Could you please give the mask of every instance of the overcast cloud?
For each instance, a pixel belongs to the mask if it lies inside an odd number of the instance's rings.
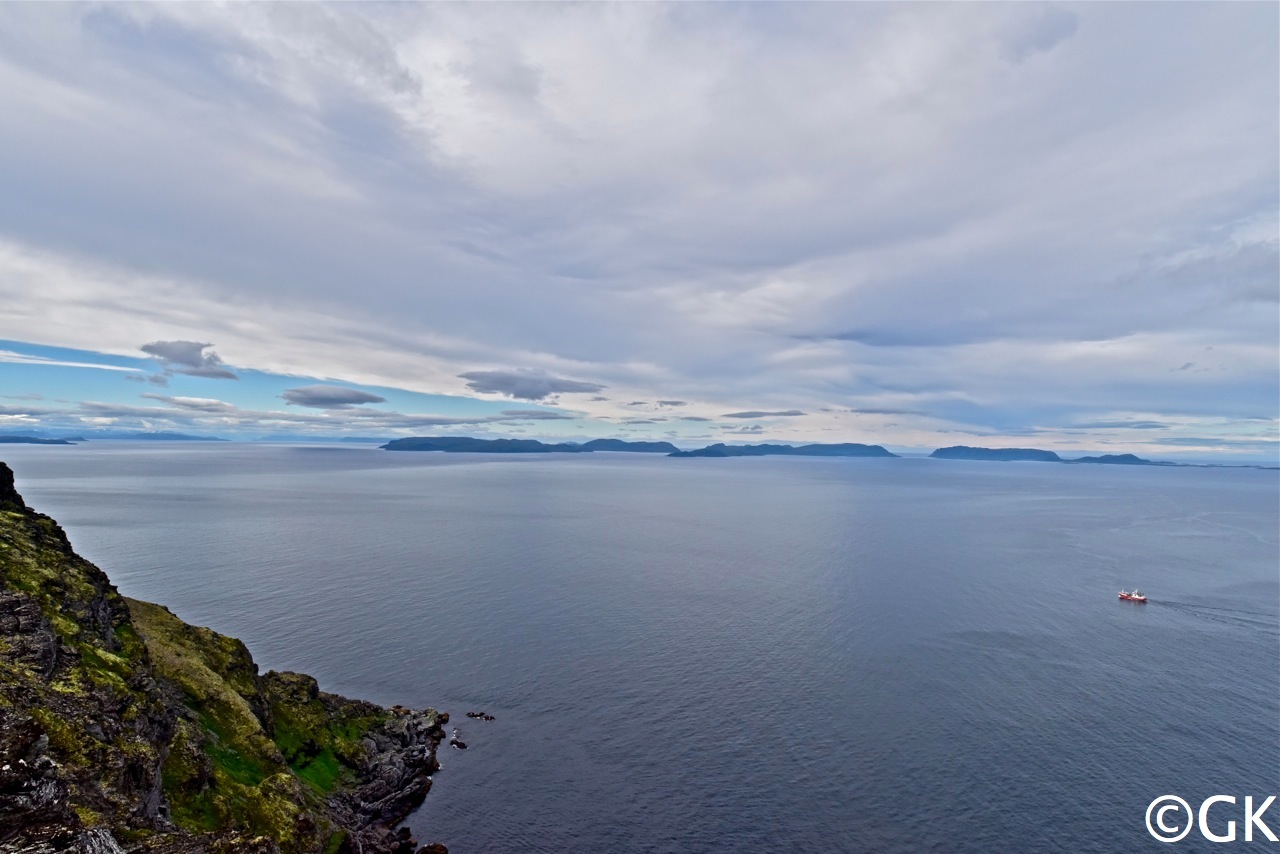
[[[515,398],[533,401],[539,401],[561,394],[572,393],[576,394],[593,393],[603,390],[604,386],[595,383],[571,380],[553,376],[541,371],[531,370],[509,371],[494,370],[490,371],[473,371],[460,374],[460,378],[467,380],[467,387],[476,392],[501,394]]]
[[[221,379],[237,379],[236,375],[224,366],[220,357],[210,349],[213,344],[188,341],[155,341],[141,346],[141,350],[157,359],[168,374],[177,373],[192,376]]]
[[[700,419],[757,419],[746,429],[775,439],[939,445],[962,433],[1008,444],[1033,433],[1044,446],[1179,446],[1170,438],[1275,444],[1280,326],[1277,195],[1280,86],[1277,4],[235,4],[8,4],[0,4],[0,291],[0,339],[136,356],[139,341],[167,375],[230,379],[250,370],[412,391],[569,403],[589,424],[635,416],[620,400],[678,406],[689,429],[709,429]],[[300,397],[289,418],[377,418],[376,401]],[[141,409],[213,417],[178,393]]]
[[[331,410],[349,408],[355,405],[387,402],[384,397],[357,389],[326,385],[314,385],[286,390],[281,396],[288,404]]]

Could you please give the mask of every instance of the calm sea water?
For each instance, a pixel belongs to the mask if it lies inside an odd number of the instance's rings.
[[[61,520],[79,551],[105,568],[123,593],[168,604],[183,618],[244,639],[265,667],[312,672],[327,689],[388,704],[434,705],[451,711],[470,750],[441,752],[444,768],[411,828],[457,853],[518,851],[1167,851],[1147,835],[1142,816],[1156,795],[1280,794],[1280,478],[1275,471],[1116,468],[914,460],[685,459],[624,455],[507,458],[386,453],[366,447],[92,444],[74,447],[3,447],[29,503]],[[1153,598],[1146,607],[1116,601],[1116,590],[1138,584]],[[481,725],[462,717],[471,708],[497,715]]]

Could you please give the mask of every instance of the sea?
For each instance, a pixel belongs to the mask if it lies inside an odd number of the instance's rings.
[[[1154,840],[1143,817],[1154,798],[1177,794],[1194,807],[1213,794],[1237,797],[1208,814],[1212,831],[1244,833],[1243,800],[1280,793],[1280,472],[1245,468],[1121,467],[903,459],[681,458],[636,454],[482,456],[385,452],[373,446],[95,442],[69,447],[3,446],[27,502],[61,522],[79,552],[105,569],[123,594],[165,604],[184,619],[244,639],[263,668],[310,672],[326,690],[377,702],[446,709],[468,750],[443,748],[428,800],[407,822],[421,842],[443,841],[451,852],[1044,852],[1220,850],[1195,831],[1173,847]],[[1138,586],[1151,598],[1145,606],[1117,600],[1118,590]],[[1262,818],[1280,834],[1280,800]],[[465,711],[489,712],[492,723],[467,719]]]

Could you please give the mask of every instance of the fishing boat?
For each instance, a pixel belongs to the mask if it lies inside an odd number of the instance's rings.
[[[1127,591],[1121,590],[1118,595],[1120,600],[1130,601],[1140,603],[1147,603],[1147,596],[1143,594],[1135,588],[1133,591]]]

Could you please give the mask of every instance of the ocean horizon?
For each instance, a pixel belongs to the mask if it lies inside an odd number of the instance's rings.
[[[95,443],[72,447],[13,446],[3,451],[29,504],[59,520],[79,552],[105,569],[123,594],[168,605],[180,618],[243,639],[263,667],[308,672],[335,693],[449,711],[467,750],[444,749],[430,796],[407,823],[418,838],[443,840],[451,852],[600,850],[619,851],[1160,850],[1142,821],[1155,796],[1265,795],[1277,786],[1280,553],[1276,535],[1280,474],[1254,469],[1081,466],[904,459],[751,458],[679,461],[639,454],[502,456],[388,453],[365,447]],[[1116,591],[1138,586],[1151,598],[1146,606],[1117,601]],[[495,716],[491,723],[464,717],[475,709]]]

